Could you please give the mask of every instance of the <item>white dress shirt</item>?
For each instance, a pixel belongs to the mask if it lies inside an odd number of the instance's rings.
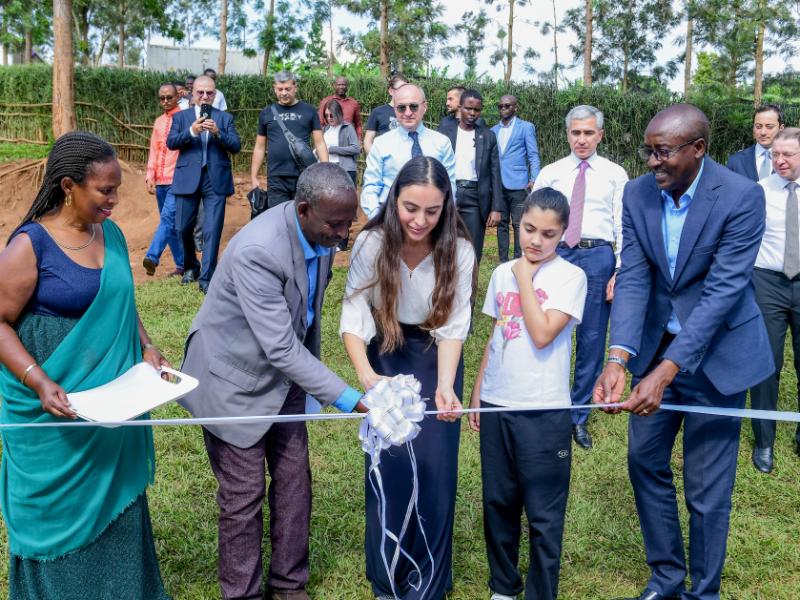
[[[774,172],[772,175],[759,181],[765,192],[766,204],[766,224],[760,248],[755,263],[756,267],[783,273],[786,232],[786,206],[788,191],[785,186],[790,182]],[[800,179],[795,181],[800,183]]]
[[[509,122],[507,126],[503,124],[502,120],[498,123],[499,127],[499,132],[497,136],[498,149],[500,154],[504,153],[513,131],[517,119],[515,115]]]
[[[755,156],[756,175],[760,175],[761,169],[766,155],[770,164],[770,173],[772,173],[770,148],[764,148],[764,147],[757,143],[756,142],[755,147],[754,158]]]
[[[380,291],[377,285],[368,287],[376,279],[375,261],[382,246],[383,234],[381,230],[362,231],[354,243],[342,307],[339,334],[350,333],[369,343],[377,333],[372,309],[378,305]],[[397,302],[397,320],[402,324],[418,325],[426,321],[432,307],[431,303],[435,284],[434,260],[432,252],[412,270],[400,259],[400,286]],[[435,340],[452,339],[465,340],[469,333],[471,314],[472,272],[475,262],[475,256],[472,244],[463,238],[459,238],[457,250],[458,279],[450,316],[445,324],[429,333]]]
[[[618,268],[622,246],[622,199],[624,187],[628,180],[628,175],[622,167],[595,153],[587,159],[589,166],[585,173],[586,181],[586,191],[581,232],[581,238],[605,240],[614,243]],[[570,200],[581,160],[573,152],[567,157],[544,167],[540,172],[534,183],[534,191],[546,187],[551,187],[561,192]]]
[[[410,160],[413,142],[405,128],[400,126],[376,138],[367,157],[362,181],[361,206],[367,217],[371,217],[386,200],[390,188],[401,168]],[[447,170],[451,182],[454,201],[456,192],[455,177],[455,157],[449,137],[420,125],[417,130],[419,142],[424,156],[435,158],[441,162]]]
[[[457,138],[455,152],[455,176],[456,180],[477,181],[475,129],[467,131],[457,127]]]
[[[216,89],[215,97],[212,103],[213,107],[223,111],[227,111],[227,103],[224,95],[222,91],[218,89]]]

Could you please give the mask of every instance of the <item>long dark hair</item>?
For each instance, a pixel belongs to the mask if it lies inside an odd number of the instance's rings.
[[[326,104],[323,111],[323,117],[325,110],[330,111],[335,120],[336,118],[337,125],[342,125],[343,121],[343,113],[341,105],[336,99],[330,99]],[[325,125],[330,125],[326,121]]]
[[[442,211],[438,222],[431,233],[435,271],[435,284],[431,301],[431,311],[420,327],[429,331],[442,326],[446,323],[451,313],[458,283],[458,238],[470,240],[468,230],[458,214],[453,198],[451,183],[447,171],[437,159],[421,156],[412,159],[400,170],[381,209],[364,227],[364,231],[379,230],[383,233],[382,245],[375,262],[375,280],[367,287],[380,286],[380,301],[374,309],[375,322],[382,337],[381,352],[388,353],[403,345],[403,335],[397,317],[397,304],[401,281],[401,250],[404,243],[404,235],[398,214],[398,198],[403,189],[412,185],[432,185],[442,192],[444,198]],[[472,297],[474,298],[477,285],[477,264],[472,269]]]
[[[38,219],[47,213],[63,205],[65,197],[61,184],[64,177],[69,177],[76,183],[81,184],[91,171],[93,163],[103,163],[116,158],[116,152],[110,144],[95,134],[84,131],[75,131],[64,134],[56,140],[48,156],[43,182],[35,199],[30,208],[12,235],[21,227],[30,221]]]

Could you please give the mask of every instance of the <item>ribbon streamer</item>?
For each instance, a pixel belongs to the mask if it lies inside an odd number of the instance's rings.
[[[430,578],[419,598],[424,598],[433,580],[435,571],[434,559],[427,540],[418,507],[419,488],[416,457],[411,443],[421,429],[419,423],[426,417],[425,404],[420,395],[421,383],[410,375],[397,375],[390,379],[382,379],[364,395],[362,401],[369,410],[360,427],[359,434],[363,449],[370,457],[368,480],[377,499],[381,530],[381,557],[388,576],[393,597],[398,599],[395,583],[395,573],[401,554],[411,563],[412,569],[407,582],[415,591],[419,591],[424,580],[421,566],[401,545],[414,514],[422,536],[431,566]],[[393,446],[406,446],[412,470],[412,492],[400,531],[397,535],[389,529],[386,522],[386,501],[380,469],[380,452]],[[385,549],[387,538],[395,544],[391,565],[387,559]]]

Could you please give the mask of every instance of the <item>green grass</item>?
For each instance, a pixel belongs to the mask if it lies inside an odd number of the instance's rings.
[[[37,159],[46,157],[51,147],[44,145],[9,143],[0,143],[0,163],[10,162],[15,160],[32,158]]]
[[[626,470],[626,417],[596,413],[590,424],[596,447],[590,452],[575,451],[564,544],[560,597],[566,600],[604,599],[639,593],[648,576],[633,498]],[[722,597],[733,600],[791,600],[800,598],[800,525],[796,510],[800,496],[800,459],[792,453],[793,426],[780,423],[776,445],[777,469],[770,477],[756,473],[749,460],[752,437],[749,420],[744,425]],[[175,600],[199,600],[220,598],[216,578],[216,483],[209,468],[199,427],[155,428],[158,470],[149,498],[162,574],[168,591]],[[309,592],[312,598],[323,600],[369,600],[371,596],[364,576],[363,541],[363,455],[358,444],[356,423],[330,422],[309,424],[314,491]],[[477,437],[463,424],[454,542],[454,590],[449,600],[474,600],[488,597],[486,583],[488,577],[482,531],[480,473]],[[174,279],[140,285],[137,290],[138,307],[149,332],[175,365],[180,362],[186,332],[202,297],[192,288],[180,287]],[[346,270],[338,269],[327,293],[323,321],[323,361],[353,384],[355,375],[336,334]],[[468,396],[491,322],[477,314],[473,333],[465,346],[466,392]],[[787,365],[793,364],[789,354],[781,388],[781,409],[795,410],[796,378]],[[481,272],[480,306],[489,275],[497,259],[494,238],[490,238]],[[5,596],[7,560],[2,540],[0,584],[0,594]],[[155,411],[158,417],[185,416],[185,412],[174,405]],[[682,488],[680,447],[674,454],[677,485]],[[681,501],[684,532],[688,532],[686,512]]]

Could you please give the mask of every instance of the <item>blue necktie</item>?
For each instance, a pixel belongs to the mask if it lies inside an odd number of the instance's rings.
[[[210,132],[206,131],[201,132],[202,154],[202,162],[201,167],[205,167],[207,164],[207,160],[208,138]]]
[[[408,133],[409,136],[412,140],[412,144],[411,157],[413,158],[423,156],[422,148],[421,148],[418,137],[418,132],[413,131]]]

